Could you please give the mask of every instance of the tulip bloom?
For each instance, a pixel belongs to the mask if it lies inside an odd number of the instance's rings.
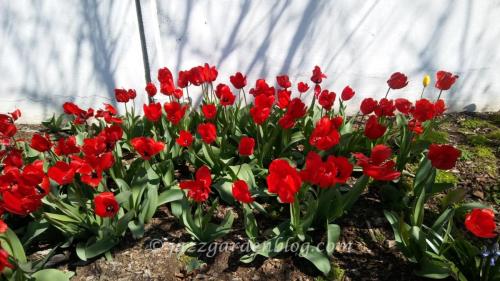
[[[411,102],[404,98],[399,98],[395,100],[395,106],[397,110],[405,115],[408,115],[411,111],[413,106]]]
[[[436,74],[436,81],[435,86],[437,89],[444,90],[449,90],[454,83],[455,83],[458,78],[458,76],[446,71],[438,71]]]
[[[150,82],[146,85],[145,89],[149,97],[153,97],[155,96],[157,92],[157,88],[156,87],[153,83]]]
[[[50,167],[48,170],[48,175],[49,177],[60,185],[64,185],[72,183],[75,175],[75,171],[68,163],[60,161],[57,161],[54,166]]]
[[[143,105],[144,115],[146,118],[147,119],[152,122],[156,122],[159,121],[162,115],[162,107],[160,103],[152,103],[148,105],[146,104]]]
[[[297,86],[298,91],[302,94],[303,93],[307,92],[309,90],[309,86],[308,84],[303,82],[299,82]]]
[[[290,88],[291,87],[291,83],[289,79],[288,75],[281,75],[276,77],[278,85],[283,88],[286,89]]]
[[[336,117],[331,119],[326,116],[318,121],[309,139],[309,143],[315,147],[320,150],[327,150],[338,144],[340,140],[340,134],[338,130],[342,123],[343,122],[342,117]]]
[[[253,138],[249,137],[242,137],[239,144],[238,150],[240,155],[243,156],[249,156],[253,154],[254,152],[255,141]]]
[[[355,91],[349,86],[346,86],[343,90],[341,94],[341,98],[343,101],[347,101],[351,99],[355,95]]]
[[[326,110],[329,111],[332,107],[334,103],[336,97],[336,93],[332,92],[330,92],[327,90],[323,90],[319,95],[318,99],[318,103]]]
[[[44,137],[39,134],[34,134],[31,141],[30,147],[40,152],[45,152],[50,150],[52,146],[52,143],[51,143],[49,138],[48,137]]]
[[[362,102],[360,106],[360,110],[363,115],[367,115],[373,112],[377,106],[378,104],[379,103],[375,100],[371,98],[365,98]]]
[[[445,170],[451,169],[455,166],[458,159],[461,155],[461,151],[457,149],[450,145],[443,145],[431,144],[429,148],[428,157],[431,162],[432,166],[438,169]]]
[[[246,76],[244,76],[241,72],[237,72],[237,73],[231,76],[230,77],[230,81],[233,86],[237,89],[241,89],[245,87],[247,84]]]
[[[382,124],[378,123],[377,117],[373,115],[371,115],[366,123],[365,128],[364,135],[370,139],[375,140],[381,137],[386,133],[387,127],[383,126]]]
[[[132,139],[131,142],[132,147],[139,153],[144,160],[149,160],[157,154],[164,150],[165,146],[164,142],[156,141],[152,138],[144,137],[138,137]]]
[[[213,119],[215,118],[217,113],[217,109],[215,105],[211,104],[206,104],[202,106],[202,111],[206,119]]]
[[[435,116],[435,107],[433,103],[426,99],[420,99],[415,102],[415,106],[412,112],[413,117],[417,120],[421,122],[425,122],[425,121],[433,119]]]
[[[384,145],[375,145],[371,151],[371,154],[369,158],[361,153],[355,153],[353,154],[358,161],[357,165],[363,167],[363,173],[368,176],[376,180],[385,181],[391,181],[400,177],[400,173],[394,169],[395,165],[394,161],[390,159],[392,152],[390,148]]]
[[[95,213],[96,215],[102,217],[113,217],[118,213],[119,209],[119,205],[115,198],[114,194],[111,192],[103,192],[94,197]]]
[[[310,79],[311,79],[312,82],[316,84],[320,84],[324,78],[328,78],[327,77],[324,73],[323,74],[319,66],[315,66],[313,70],[313,73]]]
[[[193,140],[193,136],[192,135],[189,131],[183,130],[182,129],[179,133],[179,137],[176,139],[176,143],[181,146],[184,147],[188,147],[192,144]]]
[[[232,188],[232,192],[234,199],[242,203],[251,203],[255,200],[251,196],[251,192],[250,194],[249,188],[246,182],[242,180],[237,180],[233,183]]]
[[[213,143],[216,139],[217,138],[216,131],[216,127],[214,124],[210,123],[201,123],[203,124],[199,124],[197,130],[202,139],[205,143],[209,144]]]
[[[281,159],[277,159],[272,161],[269,167],[269,174],[266,178],[269,192],[277,194],[283,203],[293,203],[295,199],[295,194],[299,191],[302,184],[302,181],[299,174],[286,160]]]
[[[482,238],[493,238],[497,236],[495,232],[496,228],[495,215],[493,211],[489,209],[479,209],[477,208],[472,210],[472,212],[466,215],[465,220],[465,225],[467,229],[476,236]]]
[[[212,182],[210,169],[204,165],[197,170],[195,176],[195,180],[187,180],[181,181],[179,185],[181,189],[188,189],[188,197],[192,198],[195,201],[200,203],[207,200],[211,191],[211,186],[210,188]]]
[[[182,119],[183,118],[188,107],[187,105],[182,105],[178,102],[174,101],[172,102],[168,102],[164,104],[164,109],[167,115],[167,119],[174,125],[177,125]]]
[[[327,188],[335,186],[338,183],[345,183],[350,176],[353,170],[353,165],[349,162],[347,158],[343,157],[328,156],[328,158],[324,163],[318,153],[312,151],[307,154],[305,168],[300,173],[302,180],[311,184],[317,185],[321,188]]]
[[[7,267],[11,269],[12,269],[16,268],[9,262],[9,253],[3,249],[0,249],[0,273],[1,271],[2,273],[6,266]]]
[[[408,83],[408,79],[406,75],[400,72],[396,72],[394,73],[393,73],[387,82],[388,86],[392,89],[400,89],[405,87]]]

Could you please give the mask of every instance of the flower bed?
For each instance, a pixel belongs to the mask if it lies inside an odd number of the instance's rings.
[[[148,83],[145,90],[150,102],[142,106],[144,116],[137,115],[134,101],[137,94],[135,90],[115,89],[116,100],[126,108],[126,115],[120,116],[114,106],[107,104],[100,110],[82,109],[69,101],[63,105],[65,114],[43,123],[49,131],[25,140],[16,139],[16,121],[21,111],[0,115],[0,135],[2,142],[1,206],[8,224],[20,217],[24,218],[15,232],[2,223],[2,261],[5,277],[24,279],[50,275],[53,280],[67,280],[69,275],[53,269],[44,269],[44,262],[31,262],[26,259],[24,248],[51,231],[65,238],[57,247],[73,248],[79,259],[87,260],[104,255],[111,259],[110,251],[129,233],[135,238],[140,238],[159,207],[166,205],[192,239],[182,246],[182,252],[188,254],[231,233],[237,212],[244,226],[249,251],[239,259],[241,263],[252,263],[258,256],[269,258],[286,255],[295,255],[308,261],[326,277],[332,274],[331,261],[342,230],[336,221],[349,216],[351,208],[366,189],[379,189],[384,202],[384,215],[392,226],[397,245],[408,260],[416,264],[416,275],[438,279],[450,276],[458,280],[496,280],[500,273],[496,260],[499,254],[494,210],[480,203],[463,202],[464,191],[451,184],[435,181],[439,172],[454,168],[461,151],[451,145],[429,141],[429,136],[439,131],[439,118],[446,110],[440,94],[450,89],[458,77],[440,70],[436,75],[435,87],[439,90],[438,98],[432,101],[423,97],[429,95],[430,76],[424,77],[421,99],[413,102],[403,98],[390,99],[391,92],[405,87],[409,81],[403,73],[394,73],[387,82],[388,89],[383,99],[364,98],[356,116],[349,117],[344,113],[356,91],[347,85],[337,99],[337,94],[321,87],[326,75],[316,66],[309,81],[302,81],[293,86],[286,75],[277,76],[275,87],[263,79],[257,80],[252,88],[247,87],[246,77],[239,72],[230,77],[231,86],[215,82],[218,75],[216,68],[206,64],[180,73],[176,82],[167,67],[158,71],[158,85]],[[444,194],[437,217],[426,216],[426,203]],[[194,107],[191,99],[201,95],[201,106]],[[158,101],[158,90],[168,100],[163,104]],[[218,211],[221,206],[231,206],[221,216]],[[311,95],[311,103],[306,105],[302,99]],[[462,225],[471,233],[463,233]],[[16,233],[24,235],[18,240]]]

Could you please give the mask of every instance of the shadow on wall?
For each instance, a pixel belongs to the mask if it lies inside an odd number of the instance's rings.
[[[54,110],[60,110],[63,101],[76,101],[88,106],[99,106],[96,100],[114,102],[113,91],[115,87],[116,76],[119,66],[128,47],[128,43],[123,37],[132,37],[124,32],[134,33],[128,30],[131,21],[136,28],[135,6],[132,1],[99,1],[95,0],[73,1],[34,1],[21,0],[23,1],[1,1],[0,6],[0,56],[1,90],[0,100],[15,101],[32,101],[37,103],[37,111],[43,106],[43,116],[51,115]],[[140,40],[138,38],[127,38],[127,40]],[[11,109],[1,107],[3,111]],[[10,92],[10,97],[4,94]],[[137,74],[138,78],[144,76]]]
[[[500,13],[500,5],[487,1],[460,1],[448,0],[437,3],[431,0],[417,1],[383,1],[375,0],[335,1],[315,0],[303,1],[289,0],[275,1],[255,0],[188,1],[175,0],[171,1],[157,1],[161,37],[166,56],[165,64],[178,71],[205,62],[218,65],[224,77],[238,70],[246,72],[251,80],[289,72],[294,79],[307,79],[312,66],[319,64],[330,76],[326,84],[338,92],[348,83],[354,86],[361,95],[381,97],[385,92],[385,80],[394,71],[406,72],[412,80],[409,88],[394,94],[415,98],[419,95],[421,87],[420,77],[425,73],[434,73],[441,68],[460,74],[460,79],[452,91],[443,96],[452,109],[461,110],[473,101],[475,105],[474,110],[500,108],[500,85],[496,81],[496,76],[500,71],[500,58],[496,51],[500,29],[492,29]],[[435,98],[437,93],[428,91],[429,98]]]

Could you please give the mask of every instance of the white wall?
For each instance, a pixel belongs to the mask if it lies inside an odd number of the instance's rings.
[[[129,87],[144,88],[144,70],[134,0],[105,1],[89,0],[45,0],[41,1],[17,0],[13,1],[3,0],[0,3],[0,112],[7,112],[19,107],[22,111],[23,118],[20,122],[36,123],[56,111],[61,111],[62,104],[69,100],[74,101],[83,107],[89,106],[98,107],[104,102],[113,102],[114,87]]]
[[[248,74],[251,79],[266,77],[272,79],[277,74],[288,73],[295,79],[308,79],[313,65],[320,65],[329,76],[326,85],[338,93],[349,83],[356,91],[358,99],[369,96],[383,97],[387,88],[385,81],[393,71],[405,72],[411,79],[409,87],[390,95],[415,98],[420,95],[422,74],[444,69],[460,74],[460,78],[453,90],[444,96],[452,110],[500,110],[500,56],[499,52],[500,34],[500,1],[484,0],[351,0],[347,1],[305,0],[272,1],[266,0],[225,0],[209,1],[177,0],[163,1],[157,0],[160,29],[164,58],[162,63],[178,70],[204,62],[217,65],[226,80],[229,74],[239,70]],[[436,96],[437,92],[431,91],[431,96]]]
[[[174,70],[184,69],[206,62],[217,65],[220,71],[221,82],[228,82],[228,76],[236,71],[246,72],[251,80],[264,77],[274,80],[274,75],[288,72],[293,80],[308,79],[313,66],[319,64],[329,76],[325,85],[338,93],[349,83],[357,92],[356,105],[361,98],[369,96],[381,97],[385,94],[387,77],[394,71],[403,71],[411,77],[410,86],[391,95],[415,98],[420,94],[421,75],[443,69],[458,73],[460,78],[453,90],[444,96],[453,110],[500,110],[500,56],[498,52],[500,39],[500,0],[351,0],[347,1],[307,0],[142,0],[149,60],[154,78],[158,67],[167,66]],[[134,0],[18,0],[14,1],[0,0],[0,113],[21,107],[24,114],[23,122],[38,122],[60,108],[64,101],[73,100],[84,106],[97,106],[104,101],[112,101],[114,87],[136,88],[140,94],[145,84],[142,56]]]

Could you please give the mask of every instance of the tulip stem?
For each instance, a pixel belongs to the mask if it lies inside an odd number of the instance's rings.
[[[387,90],[387,91],[384,98],[387,98],[388,95],[390,90],[390,86]]]
[[[421,92],[420,99],[424,98],[423,97],[424,92],[426,88],[427,87],[423,87]]]
[[[443,90],[440,90],[437,100],[439,100],[441,96]]]

